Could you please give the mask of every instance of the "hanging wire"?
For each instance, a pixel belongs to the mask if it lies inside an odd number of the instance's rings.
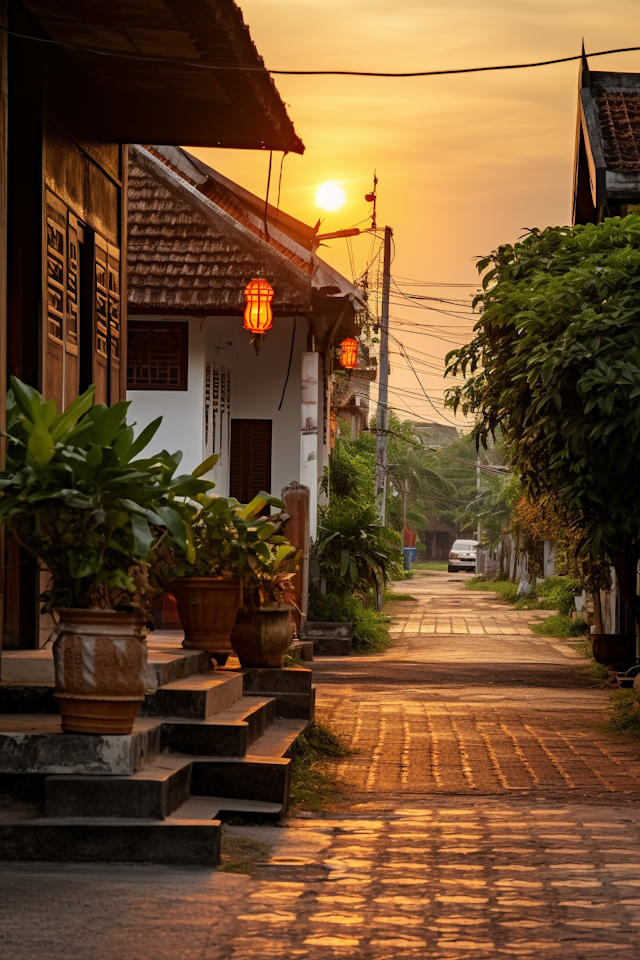
[[[268,201],[269,197],[272,167],[273,151],[270,151],[269,156],[268,174],[266,191],[264,213],[264,222],[265,236],[267,244],[270,244],[270,238],[268,230],[268,224],[267,220],[268,210]]]
[[[274,224],[274,229],[276,228],[278,221],[279,212],[280,208],[281,190],[282,183],[283,169],[284,160],[288,153],[288,151],[285,151],[282,156],[281,160],[280,167],[278,182],[277,203],[276,208],[276,212]]]

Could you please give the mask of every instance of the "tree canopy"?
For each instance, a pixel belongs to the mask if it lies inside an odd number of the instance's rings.
[[[632,215],[583,226],[531,229],[516,245],[503,245],[477,265],[484,275],[482,291],[474,301],[481,314],[472,341],[447,357],[447,373],[468,376],[466,383],[447,392],[449,405],[477,418],[472,435],[483,446],[499,428],[508,446],[513,465],[529,497],[550,491],[569,518],[582,522],[594,556],[609,554],[610,559],[640,536],[640,444],[640,217]]]

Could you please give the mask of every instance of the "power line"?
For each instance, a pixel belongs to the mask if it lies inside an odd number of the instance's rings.
[[[21,33],[1,27],[10,36],[27,41],[58,46],[108,59],[153,63],[162,63],[174,66],[183,66],[207,71],[257,73],[269,75],[316,76],[349,76],[395,78],[408,78],[465,74],[534,68],[581,60],[583,56],[592,58],[624,52],[632,52],[640,50],[640,46],[635,46],[598,51],[588,54],[581,54],[546,60],[522,63],[446,69],[398,72],[390,71],[367,71],[330,69],[312,70],[274,69],[268,68],[263,64],[215,64],[178,58],[144,55],[102,50],[67,41],[45,38]]]

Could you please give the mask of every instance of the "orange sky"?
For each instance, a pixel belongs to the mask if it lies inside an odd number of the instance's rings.
[[[347,195],[347,204],[337,213],[324,214],[323,232],[350,226],[367,216],[369,209],[362,196],[370,189],[374,166],[380,179],[378,221],[393,226],[397,250],[393,267],[395,277],[442,283],[476,284],[474,257],[517,238],[523,227],[565,223],[569,220],[574,141],[578,64],[573,63],[514,72],[435,78],[397,79],[316,77],[276,77],[276,83],[307,149],[302,157],[288,155],[284,162],[281,208],[311,224],[321,215],[315,204],[315,189],[326,180],[339,181]],[[238,0],[257,46],[267,65],[274,68],[394,70],[435,69],[548,59],[579,53],[582,35],[588,51],[640,44],[640,4],[635,0],[395,0]],[[436,368],[416,364],[416,372],[439,410],[445,385],[439,372],[444,354],[471,331],[469,322],[432,311],[392,305],[392,330],[412,356]],[[264,196],[268,158],[255,152],[194,149],[202,159],[256,193]],[[438,419],[405,361],[393,355],[390,401],[426,419]],[[640,52],[594,59],[592,69],[640,71]],[[352,275],[345,241],[335,241],[319,253],[351,279]],[[356,272],[363,270],[371,241],[368,237],[353,240]],[[465,299],[474,287],[420,289],[419,293]],[[402,319],[423,325],[419,332],[400,324]],[[280,155],[273,159],[277,175]]]

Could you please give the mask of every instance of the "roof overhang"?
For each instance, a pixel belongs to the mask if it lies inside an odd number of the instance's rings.
[[[274,150],[301,153],[305,150],[287,114],[286,108],[252,41],[240,10],[233,0],[132,0],[115,4],[107,0],[21,0],[30,16],[23,16],[20,7],[12,4],[10,16],[11,42],[15,56],[36,51],[52,68],[46,92],[48,112],[64,120],[64,126],[83,138],[106,142],[144,142],[183,143],[204,146]],[[15,33],[37,38],[41,41],[16,38]],[[253,67],[252,71],[237,70],[239,66]]]

